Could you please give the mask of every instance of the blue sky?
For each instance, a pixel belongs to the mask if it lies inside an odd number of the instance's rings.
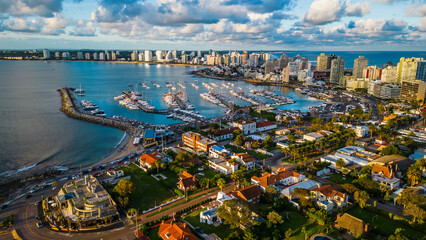
[[[397,50],[416,51],[425,50],[426,36],[426,0],[232,0],[73,0],[0,0],[0,49],[29,49],[36,48],[69,49],[195,49],[280,50]]]

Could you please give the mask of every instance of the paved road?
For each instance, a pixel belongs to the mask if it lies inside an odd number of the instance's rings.
[[[147,213],[140,216],[142,223],[151,222],[149,221],[154,221],[166,215],[171,216],[177,212],[185,208],[193,205],[209,198],[215,197],[220,190],[219,188],[215,191],[211,193],[206,194],[207,192],[213,190],[211,189],[207,189],[193,196],[195,196],[204,195],[202,196],[197,198],[167,210],[150,217],[147,216],[153,212],[151,212]],[[235,182],[231,182],[227,187],[223,188],[223,192],[229,192],[234,190]],[[174,204],[185,201],[185,199],[181,200],[176,202],[172,204]]]

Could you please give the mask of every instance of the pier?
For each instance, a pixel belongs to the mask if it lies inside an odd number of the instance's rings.
[[[69,117],[75,119],[97,124],[110,127],[116,128],[122,130],[126,132],[130,135],[139,135],[142,133],[142,129],[138,128],[137,126],[133,126],[130,122],[122,120],[118,120],[105,117],[91,115],[82,110],[74,94],[73,89],[65,87],[65,88],[58,89],[61,95],[62,104],[61,111],[65,113]]]
[[[222,95],[218,93],[210,93],[215,97],[219,100],[219,101],[230,109],[234,109],[234,104],[228,99],[227,99]]]
[[[169,110],[163,110],[149,109],[144,106],[137,101],[131,99],[131,95],[130,93],[126,91],[122,91],[126,96],[126,97],[130,100],[137,106],[142,110],[145,112],[150,113],[164,114],[168,114],[169,112]]]
[[[171,95],[174,99],[181,109],[186,109],[186,106],[182,101],[177,95],[176,93],[171,93]]]

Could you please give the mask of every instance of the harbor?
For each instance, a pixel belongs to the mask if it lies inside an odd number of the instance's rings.
[[[238,98],[250,103],[251,104],[257,106],[268,106],[268,104],[266,102],[253,97],[243,92],[239,92],[232,90],[230,91],[230,95]]]
[[[273,101],[275,102],[271,103],[269,103],[273,106],[277,106],[290,104],[294,104],[295,102],[295,101],[291,99],[274,93],[269,91],[264,90],[262,91],[250,90],[250,93],[263,97],[264,97]]]

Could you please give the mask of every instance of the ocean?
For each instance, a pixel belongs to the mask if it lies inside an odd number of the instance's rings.
[[[100,62],[24,61],[0,61],[0,163],[0,176],[15,174],[33,168],[42,170],[51,167],[71,167],[86,166],[97,162],[112,153],[117,145],[123,138],[123,132],[119,130],[71,119],[60,111],[60,95],[56,90],[65,86],[80,88],[80,83],[86,94],[82,99],[93,101],[109,116],[117,115],[155,124],[173,124],[181,121],[166,118],[166,115],[149,114],[142,111],[131,111],[118,104],[112,97],[120,95],[122,90],[134,90],[139,83],[139,91],[143,90],[146,100],[161,110],[168,107],[161,96],[168,91],[165,82],[171,82],[178,89],[177,83],[185,84],[188,97],[195,110],[208,118],[223,115],[225,110],[199,97],[200,93],[209,91],[200,84],[204,82],[215,83],[220,87],[214,90],[229,97],[229,89],[221,87],[224,81],[197,77],[190,72],[201,67],[187,67],[168,65],[158,65]],[[297,109],[305,111],[312,105],[319,105],[321,102],[295,92],[291,89],[267,86],[255,86],[241,81],[233,83],[245,91],[266,89],[293,98],[297,103],[280,107],[284,109]],[[370,59],[370,64],[380,65],[404,56],[426,57],[424,52],[345,52],[346,55],[335,52],[345,57],[349,63],[360,54]],[[290,57],[299,53],[303,56],[316,60],[317,52],[286,52]],[[247,103],[232,97],[236,104],[247,105]],[[191,84],[198,80],[199,89],[195,89]],[[141,89],[140,83],[145,83],[150,89]],[[158,83],[162,87],[156,88],[151,82]]]

